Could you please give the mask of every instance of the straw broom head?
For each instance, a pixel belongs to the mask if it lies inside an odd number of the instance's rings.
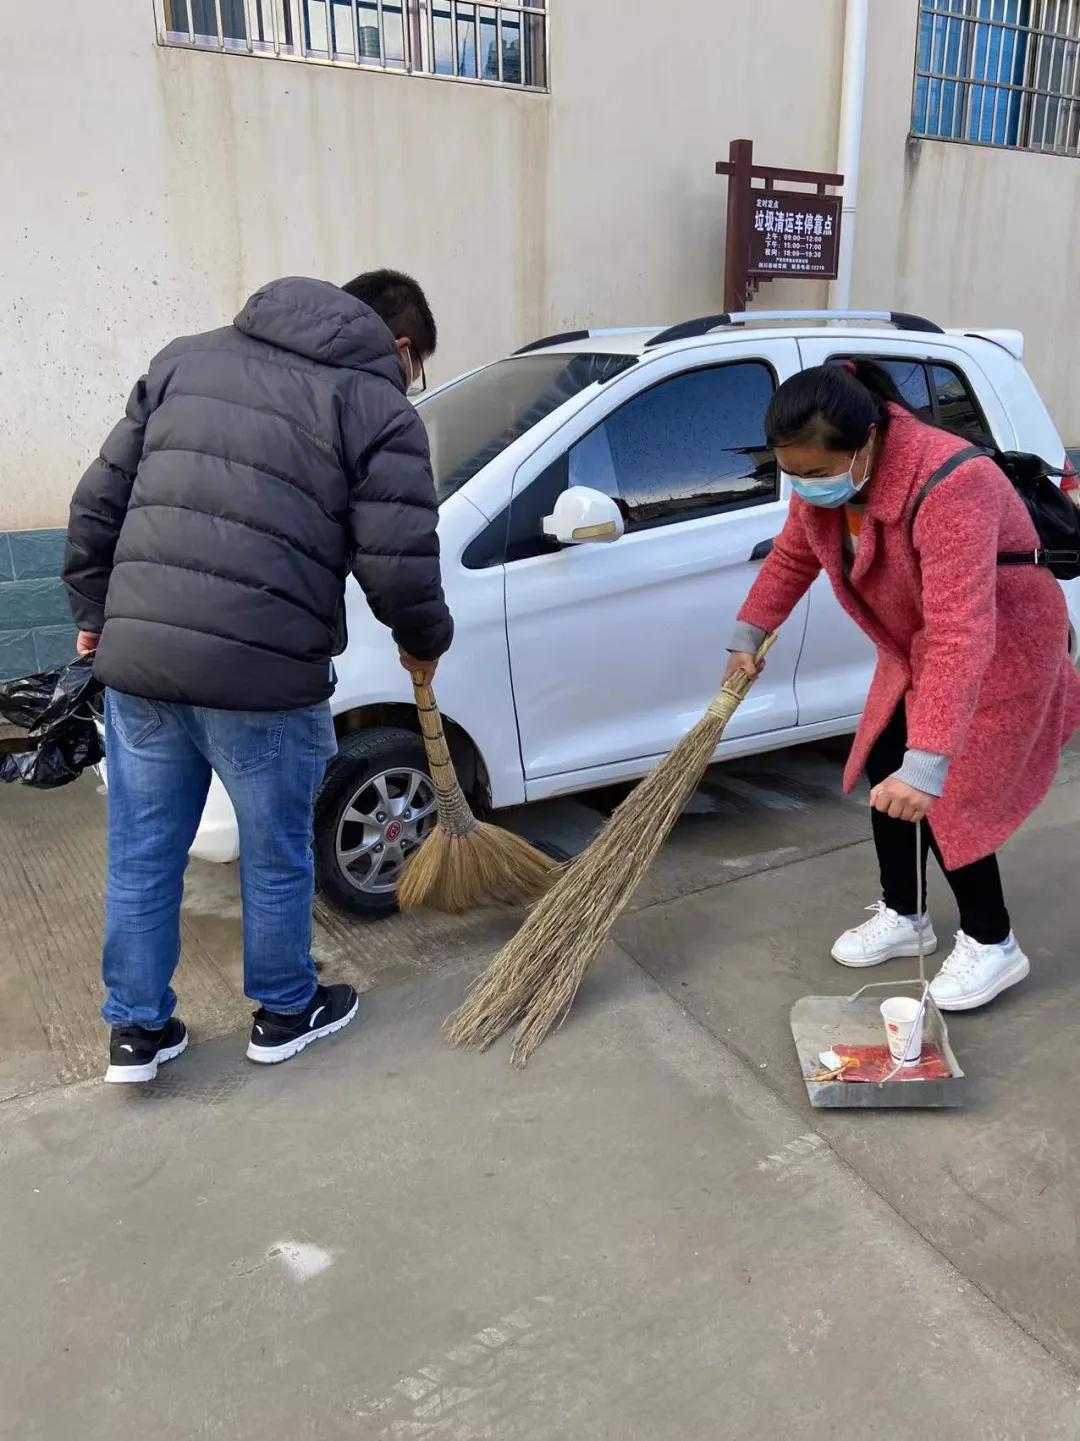
[[[455,834],[439,823],[410,861],[397,888],[398,905],[402,912],[424,907],[456,915],[486,905],[513,907],[535,901],[549,885],[556,864],[518,835],[476,820],[468,834]]]
[[[536,905],[521,928],[473,986],[463,1006],[445,1024],[444,1033],[451,1044],[484,1050],[515,1023],[519,1024],[511,1061],[523,1068],[533,1050],[566,1015],[585,974],[605,944],[613,926],[707,769],[727,724],[754,681],[741,670],[728,680],[701,720],[625,800],[590,846],[565,869],[545,898]],[[776,638],[769,635],[758,654],[759,664]]]
[[[414,686],[423,739],[436,788],[439,823],[407,865],[397,888],[398,907],[403,911],[424,907],[455,914],[486,905],[517,906],[535,901],[549,885],[556,863],[515,834],[477,820],[467,802],[454,770],[432,690],[414,676]]]

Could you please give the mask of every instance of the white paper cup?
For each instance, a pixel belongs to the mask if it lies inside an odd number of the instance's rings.
[[[896,1062],[902,1061],[905,1066],[917,1065],[922,1057],[923,1010],[920,1001],[909,997],[894,997],[883,1001],[880,1008],[885,1027],[890,1052]]]

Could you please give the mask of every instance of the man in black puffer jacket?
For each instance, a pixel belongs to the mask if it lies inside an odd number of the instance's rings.
[[[314,799],[336,744],[328,701],[335,683],[331,658],[345,647],[344,585],[351,569],[377,618],[390,628],[406,668],[432,675],[454,632],[441,587],[435,494],[424,427],[405,394],[417,387],[436,342],[436,326],[420,286],[394,271],[363,274],[344,288],[301,277],[277,281],[254,294],[229,328],[175,341],[153,361],[72,502],[64,575],[83,653],[96,651],[95,674],[106,684],[106,750],[109,773],[109,863],[103,972],[108,995],[102,1013],[113,1029],[108,1080],[143,1081],[187,1046],[186,1030],[173,1013],[183,872],[213,771],[221,777],[236,810],[240,834],[246,991],[259,1004],[247,1054],[255,1061],[280,1061],[353,1019],[358,1001],[350,986],[318,986],[310,949],[313,872],[311,840]]]

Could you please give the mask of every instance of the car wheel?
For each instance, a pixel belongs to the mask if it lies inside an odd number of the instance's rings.
[[[404,865],[437,823],[436,793],[421,739],[407,730],[385,728],[360,731],[343,739],[337,756],[330,762],[315,808],[314,848],[317,884],[321,893],[342,909],[374,920],[396,911],[395,889]]]

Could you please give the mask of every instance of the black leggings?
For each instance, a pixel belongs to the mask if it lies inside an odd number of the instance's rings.
[[[929,850],[933,851],[957,902],[962,930],[975,941],[985,944],[998,944],[1006,940],[1012,929],[1004,898],[997,858],[994,854],[952,872],[946,869],[928,820],[923,822],[923,856],[924,878]],[[874,810],[872,814],[873,835],[881,873],[882,895],[886,905],[901,915],[914,916],[920,912],[913,828],[910,822],[894,819]],[[907,746],[906,712],[902,701],[886,728],[873,747],[867,761],[867,775],[872,786],[880,783],[900,769]]]

